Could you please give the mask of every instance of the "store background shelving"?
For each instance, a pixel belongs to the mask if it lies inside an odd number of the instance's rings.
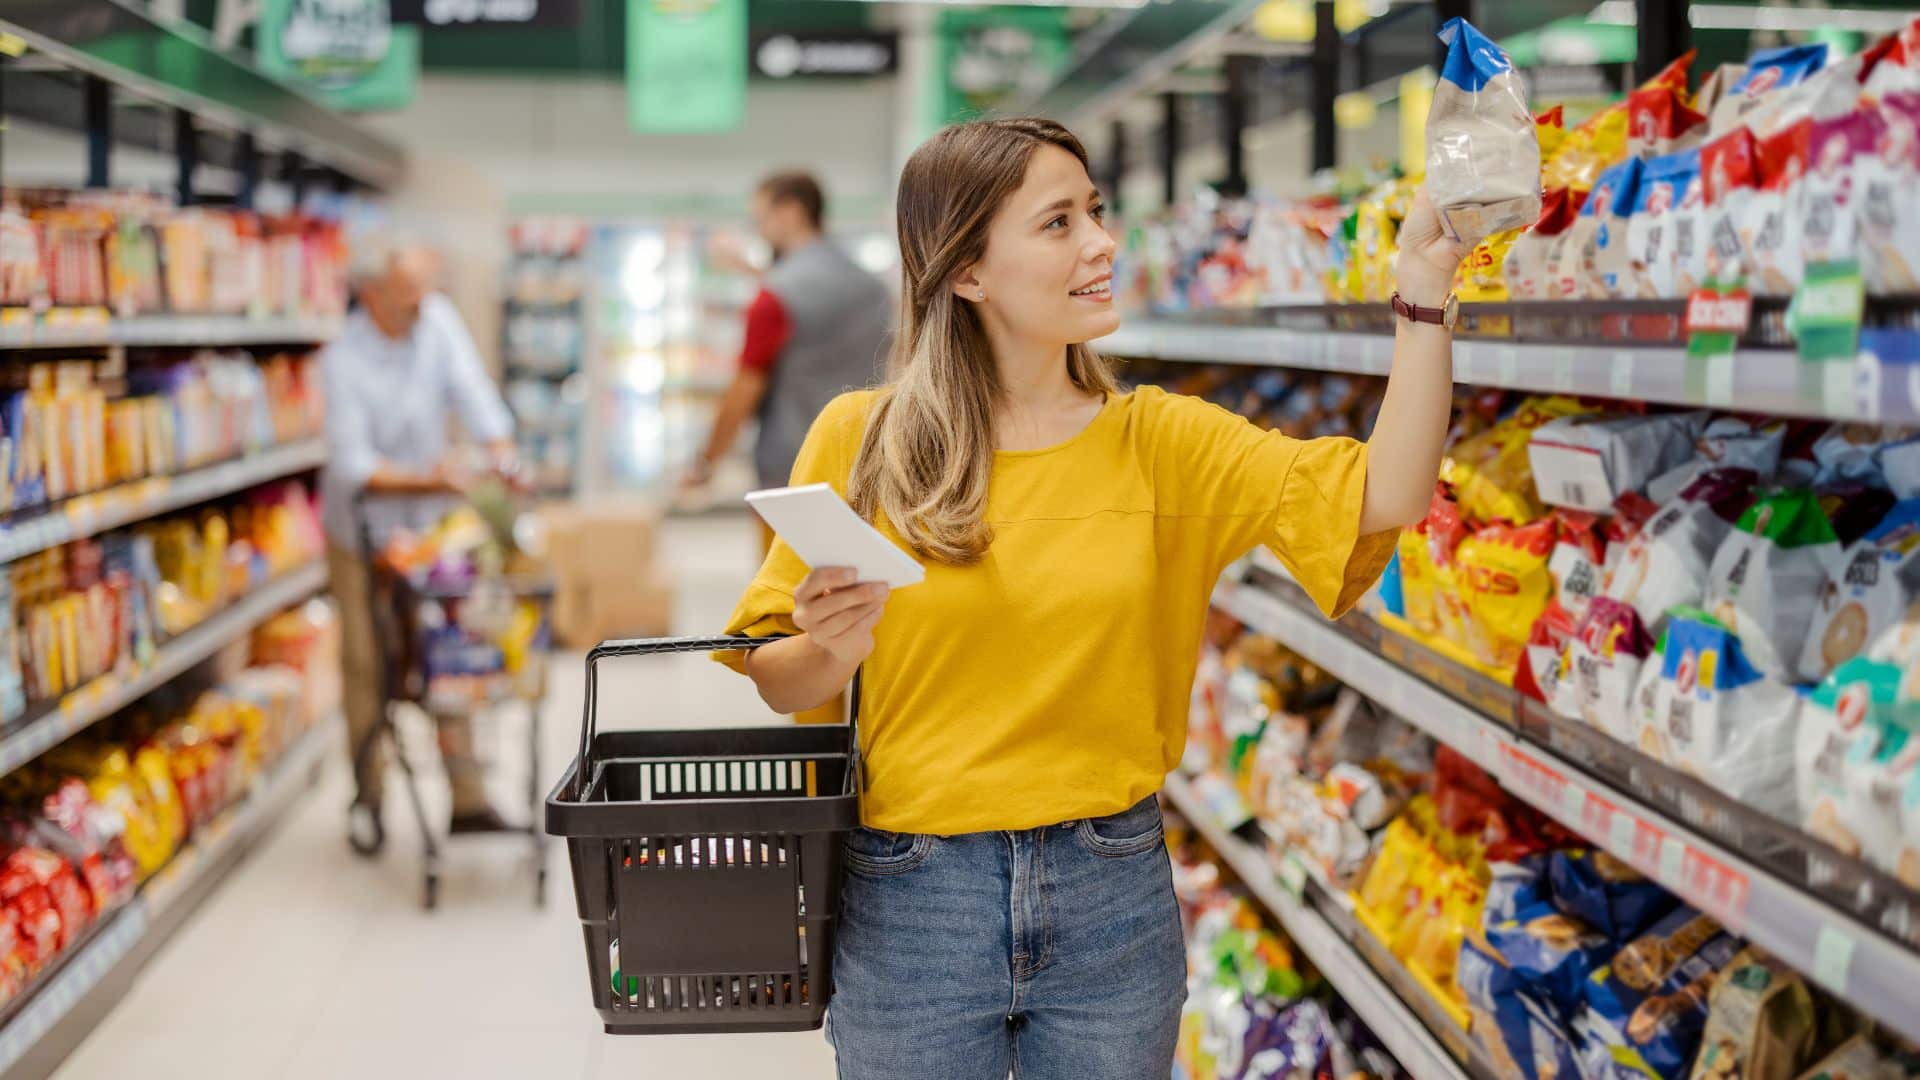
[[[503,389],[516,420],[516,439],[521,459],[531,471],[537,488],[546,495],[571,493],[580,481],[587,411],[586,338],[586,281],[588,226],[578,220],[542,218],[517,221],[509,230],[510,263],[506,274],[507,294],[503,302]]]

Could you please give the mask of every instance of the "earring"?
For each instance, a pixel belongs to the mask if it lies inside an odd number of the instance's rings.
[[[976,300],[984,301],[987,296],[983,288],[977,292]]]

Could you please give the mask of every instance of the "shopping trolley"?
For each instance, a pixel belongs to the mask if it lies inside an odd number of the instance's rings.
[[[821,1025],[832,989],[832,960],[842,872],[842,836],[857,823],[862,778],[856,731],[859,684],[856,676],[847,724],[697,730],[597,731],[597,665],[606,658],[757,648],[770,639],[720,637],[606,641],[589,651],[579,754],[546,800],[546,830],[567,840],[578,912],[583,927],[591,994],[609,1035],[809,1030]]]
[[[360,494],[353,504],[362,557],[372,570],[368,597],[381,661],[378,665],[382,706],[379,722],[352,751],[356,774],[378,740],[387,740],[422,836],[423,906],[430,911],[438,905],[441,843],[419,790],[419,775],[405,753],[395,714],[401,704],[413,704],[429,715],[437,734],[443,719],[474,718],[515,703],[525,706],[528,736],[527,822],[491,833],[523,834],[529,839],[535,906],[545,906],[546,845],[538,824],[540,801],[540,719],[546,688],[545,668],[553,591],[551,580],[503,573],[475,575],[465,580],[449,581],[399,570],[377,554],[367,513],[369,503],[413,497]],[[446,659],[486,651],[484,641],[460,639],[476,621],[475,608],[484,608],[496,618],[502,605],[514,610],[530,604],[538,621],[517,672],[459,674],[461,693],[448,693]],[[372,854],[384,846],[385,828],[379,817],[357,802],[349,813],[371,815],[366,829],[349,828],[349,842],[363,854]]]

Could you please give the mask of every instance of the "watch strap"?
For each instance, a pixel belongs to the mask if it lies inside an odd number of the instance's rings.
[[[1406,302],[1396,291],[1391,298],[1391,304],[1396,315],[1411,321],[1439,325],[1447,325],[1446,307],[1423,307]]]

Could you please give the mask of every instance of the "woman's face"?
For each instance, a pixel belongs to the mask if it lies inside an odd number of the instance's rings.
[[[991,222],[984,257],[955,283],[954,290],[962,300],[975,303],[988,326],[1019,339],[1064,345],[1088,341],[1114,332],[1121,322],[1112,302],[1111,285],[1114,243],[1105,227],[1103,202],[1082,164],[1068,151],[1049,145],[1035,151],[1021,186],[1008,197]]]

